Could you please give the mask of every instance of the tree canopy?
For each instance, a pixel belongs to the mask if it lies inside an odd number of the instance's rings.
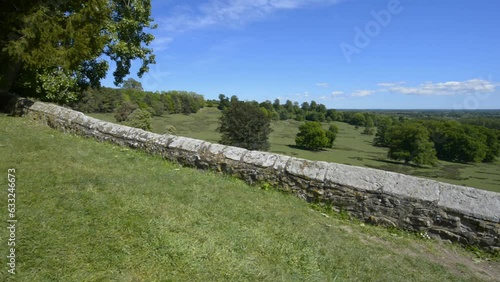
[[[220,143],[222,144],[240,147],[252,150],[267,150],[270,146],[268,138],[272,130],[270,126],[270,120],[260,108],[258,104],[250,103],[252,102],[233,101],[230,107],[226,108],[222,113],[218,130],[221,134],[221,139]]]
[[[308,149],[315,150],[319,150],[325,147],[331,147],[336,135],[335,128],[331,128],[330,132],[327,137],[327,131],[323,130],[320,122],[313,122],[307,121],[299,127],[299,131],[296,136],[295,141],[297,146],[304,147]],[[331,138],[328,137],[333,137],[333,141]]]
[[[416,164],[422,165],[424,164],[435,165],[437,161],[436,152],[434,145],[429,139],[429,132],[425,127],[420,124],[414,123],[404,124],[391,127],[389,132],[390,138],[388,157],[397,160],[402,160],[406,163],[412,162]]]
[[[120,85],[129,73],[132,61],[137,59],[143,62],[137,73],[140,78],[148,69],[148,65],[155,63],[153,49],[146,47],[155,39],[147,30],[155,28],[151,14],[151,0],[93,0],[87,1],[65,0],[9,0],[4,2],[0,16],[0,90],[13,92],[25,96],[33,96],[48,100],[65,103],[75,99],[78,92],[90,86],[95,87],[100,86],[100,80],[106,76],[109,66],[105,56],[116,63],[116,68],[113,73],[116,85]]]

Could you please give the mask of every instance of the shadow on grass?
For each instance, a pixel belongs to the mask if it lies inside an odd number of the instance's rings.
[[[423,166],[415,164],[409,163],[405,163],[398,161],[384,159],[372,158],[366,158],[370,160],[371,160],[388,164],[397,165],[402,165],[406,167],[417,168],[415,169],[422,168],[428,168],[425,166]]]
[[[328,151],[324,149],[320,149],[316,150],[301,146],[293,145],[289,145],[291,144],[287,145],[286,146],[293,149],[297,149],[304,150],[312,152],[323,152]]]

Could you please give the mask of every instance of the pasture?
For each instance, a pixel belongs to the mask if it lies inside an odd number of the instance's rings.
[[[248,185],[237,179],[216,173],[182,167],[146,153],[63,133],[25,119],[0,115],[0,170],[6,174],[8,169],[16,168],[16,214],[18,221],[16,232],[16,277],[7,273],[6,255],[0,259],[3,269],[0,273],[0,282],[13,278],[17,281],[492,281],[500,276],[497,259],[480,252],[473,253],[453,244],[424,239],[419,235],[367,225],[338,214],[319,209],[292,195]],[[2,177],[0,197],[7,199],[7,177]],[[8,228],[1,228],[0,239],[7,246]]]
[[[340,129],[334,144],[334,148],[322,150],[317,152],[299,149],[294,147],[296,134],[301,123],[293,120],[271,122],[273,130],[270,136],[271,152],[307,159],[368,167],[428,178],[449,183],[493,191],[500,192],[500,163],[487,164],[483,163],[477,164],[465,164],[440,161],[437,167],[420,167],[408,165],[390,160],[386,156],[388,149],[372,146],[373,135],[361,135],[362,128],[356,130],[354,126],[345,123],[334,122]],[[215,108],[203,108],[198,113],[189,115],[176,114],[152,118],[152,132],[164,134],[168,125],[172,125],[176,127],[178,135],[214,142],[218,142],[221,136],[216,132],[220,111]],[[112,114],[89,114],[94,117],[111,122],[116,122]],[[324,128],[327,129],[328,125],[324,123]]]

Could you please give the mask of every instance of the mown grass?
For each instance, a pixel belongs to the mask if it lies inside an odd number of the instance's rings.
[[[16,198],[18,226],[16,230],[16,281],[299,281],[477,281],[495,278],[491,270],[498,269],[498,264],[491,262],[472,263],[473,255],[458,247],[419,239],[410,234],[391,231],[337,218],[314,210],[306,203],[296,197],[271,190],[258,189],[228,176],[185,168],[145,153],[62,133],[24,119],[0,115],[0,170],[6,176],[7,168],[15,168],[17,181]],[[0,241],[2,246],[0,281],[7,281],[6,255],[8,230],[2,228]],[[6,199],[7,177],[1,177],[0,183],[2,199]],[[4,208],[2,218],[6,219],[7,213]]]
[[[424,167],[408,166],[401,163],[392,161],[387,159],[387,149],[376,147],[372,145],[373,136],[361,134],[362,128],[356,130],[354,126],[345,123],[335,122],[340,130],[336,139],[334,148],[317,152],[300,149],[293,147],[300,122],[292,120],[272,122],[273,131],[270,136],[271,152],[278,153],[308,159],[369,167],[429,178],[440,181],[492,191],[500,192],[500,163],[488,164],[463,164],[440,161],[438,167]],[[167,125],[174,125],[177,129],[177,135],[200,139],[217,143],[220,139],[220,134],[216,132],[220,111],[214,108],[205,108],[193,115],[166,115],[162,117],[154,117],[152,124],[152,132],[165,134]],[[114,117],[110,114],[90,114],[92,116],[115,123]]]

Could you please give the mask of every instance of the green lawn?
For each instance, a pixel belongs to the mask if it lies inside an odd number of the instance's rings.
[[[236,179],[219,174],[180,167],[155,156],[113,145],[62,133],[22,118],[0,116],[0,170],[5,176],[0,178],[3,218],[7,219],[7,168],[16,168],[16,212],[18,221],[16,231],[16,281],[295,281],[486,281],[500,277],[498,262],[485,261],[456,246],[417,238],[413,235],[370,226],[313,210],[310,205],[293,196],[272,190],[267,191],[250,186]],[[4,226],[0,232],[2,247],[0,281],[7,281],[6,252],[8,231]]]
[[[294,156],[301,158],[362,166],[386,170],[433,179],[454,184],[468,186],[491,191],[500,192],[500,163],[488,164],[463,164],[440,161],[438,167],[433,167],[418,168],[391,161],[386,158],[387,149],[372,146],[373,136],[361,134],[362,129],[355,130],[354,126],[344,123],[334,122],[340,129],[334,148],[318,152],[297,149],[289,146],[295,144],[295,136],[301,123],[293,120],[272,122],[273,133],[270,134],[271,152]],[[165,134],[167,125],[175,125],[178,135],[214,142],[220,141],[220,135],[216,131],[220,111],[214,108],[205,108],[193,115],[166,115],[162,117],[154,117],[152,124],[152,132]],[[112,122],[116,122],[112,114],[90,114],[94,117]]]

